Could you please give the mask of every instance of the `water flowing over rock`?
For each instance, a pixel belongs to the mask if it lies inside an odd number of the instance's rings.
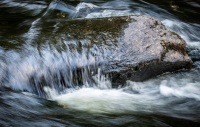
[[[167,72],[171,72],[186,68],[191,68],[192,62],[185,50],[186,45],[185,41],[177,34],[166,29],[162,23],[152,17],[144,15],[140,16],[129,16],[111,17],[91,19],[84,19],[68,20],[61,18],[48,19],[48,15],[44,15],[44,16],[34,21],[28,31],[23,34],[10,37],[10,38],[18,41],[22,44],[25,43],[32,47],[26,48],[26,45],[17,45],[17,48],[13,47],[13,49],[26,54],[21,56],[13,52],[6,54],[9,59],[3,57],[1,66],[2,66],[1,72],[7,74],[0,77],[1,83],[5,86],[10,86],[22,90],[27,90],[43,97],[44,91],[43,87],[47,86],[54,88],[60,91],[78,86],[96,86],[101,78],[111,81],[113,87],[124,84],[126,80],[141,81],[154,77]],[[8,62],[12,57],[12,62]],[[106,77],[101,77],[102,75],[106,75]]]
[[[65,20],[51,21],[45,21],[45,24],[50,24],[57,23],[57,26],[58,27],[46,30],[40,30],[42,31],[38,38],[42,42],[46,41],[50,41],[55,44],[58,50],[65,50],[73,54],[77,53],[82,55],[85,54],[86,58],[89,60],[93,59],[93,61],[85,62],[83,60],[76,63],[75,68],[83,68],[93,66],[97,66],[101,69],[101,73],[108,74],[111,78],[113,83],[122,83],[128,80],[138,81],[142,81],[155,76],[168,72],[170,72],[185,68],[190,68],[192,64],[192,61],[186,53],[186,44],[184,40],[177,34],[166,29],[162,23],[154,18],[146,15],[140,16],[130,16],[114,17],[94,19],[82,19],[66,21]]]

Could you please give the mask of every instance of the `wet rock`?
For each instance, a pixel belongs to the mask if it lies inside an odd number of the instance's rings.
[[[147,79],[164,73],[169,72],[175,71],[184,68],[190,68],[192,64],[191,60],[186,53],[186,44],[184,40],[180,38],[177,34],[166,29],[161,23],[161,22],[149,16],[131,16],[132,21],[123,29],[122,44],[123,46],[120,47],[120,55],[113,56],[113,59],[108,63],[113,63],[114,60],[116,64],[110,64],[104,69],[106,73],[111,73],[111,78],[112,76],[114,82],[119,82],[124,81],[128,79],[136,81],[142,81]],[[119,57],[119,60],[115,60],[115,57]]]
[[[108,74],[112,80],[113,83],[122,83],[128,80],[138,81],[142,81],[161,74],[174,71],[185,68],[190,68],[192,64],[191,60],[187,54],[185,49],[186,45],[185,41],[177,34],[166,29],[164,25],[161,22],[154,18],[149,16],[144,15],[142,16],[133,16],[115,17],[96,19],[81,19],[68,21],[62,20],[43,21],[41,25],[42,29],[39,37],[37,38],[39,42],[47,42],[54,45],[59,52],[64,51],[71,55],[71,58],[75,53],[74,61],[79,58],[76,56],[86,56],[86,60],[77,60],[78,62],[74,65],[78,68],[82,68],[87,67],[88,69],[90,65],[95,66],[101,68],[102,74]],[[55,26],[56,23],[56,28],[46,26]],[[39,45],[37,49],[40,49]],[[94,72],[90,70],[90,72]]]

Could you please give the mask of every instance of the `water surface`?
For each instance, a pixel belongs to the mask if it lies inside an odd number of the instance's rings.
[[[35,1],[21,0],[5,0],[0,2],[0,71],[0,126],[102,126],[113,126],[168,127],[200,127],[200,81],[199,77],[200,73],[200,40],[199,36],[200,26],[199,18],[200,8],[200,4],[198,0],[172,0],[168,1],[152,0],[126,0],[122,1],[118,0],[83,0],[77,1],[69,0],[39,0]],[[102,61],[102,59],[95,59],[94,54],[98,55],[98,52],[104,50],[95,48],[92,52],[77,49],[87,46],[87,42],[78,43],[72,40],[65,34],[59,34],[59,30],[62,28],[64,21],[69,20],[92,18],[98,18],[116,16],[139,15],[148,14],[158,19],[169,29],[177,33],[186,41],[188,52],[194,62],[192,70],[182,70],[174,73],[170,73],[142,82],[125,81],[127,82],[114,87],[107,76],[101,74],[101,69],[96,66],[85,68],[75,73],[73,70],[86,65],[97,62]],[[97,70],[96,75],[92,76],[87,72],[94,68]],[[45,37],[44,33],[49,35]]]

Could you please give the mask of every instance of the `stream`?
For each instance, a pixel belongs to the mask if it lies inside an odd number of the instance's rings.
[[[194,0],[126,0],[122,1],[118,0],[38,0],[34,1],[26,0],[1,0],[0,3],[0,101],[0,126],[5,127],[64,127],[68,126],[73,127],[109,127],[113,126],[126,127],[200,127],[200,31],[200,0]],[[183,38],[187,44],[187,51],[193,62],[193,67],[189,70],[181,70],[176,72],[164,74],[142,82],[136,82],[128,80],[125,83],[114,86],[108,76],[101,73],[101,69],[96,66],[85,68],[76,72],[73,70],[86,65],[101,61],[103,59],[95,59],[93,54],[84,50],[80,51],[80,46],[84,46],[68,39],[68,37],[60,38],[59,31],[63,25],[63,21],[68,21],[77,19],[98,18],[119,16],[140,15],[151,15],[159,20],[170,30],[175,32]],[[96,74],[92,76],[87,72],[93,69],[97,70]],[[95,49],[97,55],[99,50]],[[44,33],[49,35],[45,37]]]

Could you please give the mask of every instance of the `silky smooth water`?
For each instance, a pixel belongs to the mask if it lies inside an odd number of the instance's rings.
[[[118,0],[83,0],[79,1],[55,0],[39,0],[35,1],[21,0],[4,0],[0,2],[0,103],[0,126],[63,126],[98,126],[163,127],[200,127],[200,64],[200,22],[199,18],[200,12],[200,4],[198,0],[167,1],[155,0],[126,0],[122,1]],[[79,18],[98,18],[116,16],[139,15],[148,14],[158,19],[169,29],[177,33],[186,41],[188,53],[194,61],[193,66],[191,70],[181,70],[177,72],[165,74],[143,82],[126,81],[126,83],[114,87],[107,75],[101,74],[101,68],[95,64],[104,60],[103,57],[100,59],[96,59],[94,54],[98,55],[101,49],[95,48],[91,53],[83,49],[79,50],[80,46],[86,46],[88,43],[83,41],[79,44],[72,40],[68,40],[62,36],[58,36],[58,31],[63,24],[63,20],[73,20]],[[97,70],[92,77],[89,72],[93,73],[93,70]],[[78,68],[83,68],[78,71],[73,71]],[[48,37],[42,35],[47,32]],[[93,67],[87,66],[93,64]]]

